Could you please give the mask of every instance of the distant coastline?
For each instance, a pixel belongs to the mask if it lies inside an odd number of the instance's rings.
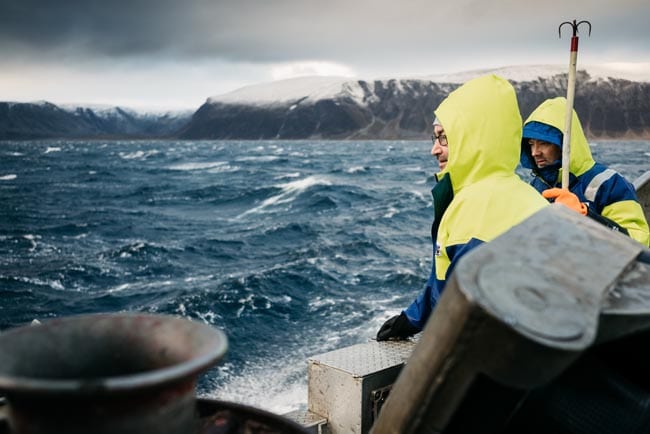
[[[0,102],[0,140],[69,139],[101,139],[256,140],[278,139],[283,140],[419,140],[428,137],[434,107],[464,81],[478,75],[495,73],[509,79],[517,91],[521,114],[524,119],[545,98],[566,95],[566,74],[559,65],[533,65],[528,67],[507,67],[490,70],[469,71],[456,74],[413,78],[363,80],[340,77],[304,77],[244,87],[224,95],[209,97],[204,104],[193,111],[140,111],[122,107],[57,105],[44,101],[33,103]],[[602,66],[578,70],[575,108],[582,121],[585,133],[590,140],[650,140],[650,81],[637,70]]]

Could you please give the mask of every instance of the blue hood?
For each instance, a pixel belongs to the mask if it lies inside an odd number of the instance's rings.
[[[563,133],[558,129],[550,125],[535,121],[532,121],[525,124],[523,128],[522,141],[522,149],[520,157],[520,164],[525,168],[530,169],[534,169],[536,168],[531,157],[528,141],[530,139],[535,139],[544,141],[555,145],[562,149]]]

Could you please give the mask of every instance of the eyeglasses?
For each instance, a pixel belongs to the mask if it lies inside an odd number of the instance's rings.
[[[448,145],[447,136],[444,134],[440,134],[438,135],[432,135],[431,138],[433,144],[435,147],[436,140],[438,140],[440,144],[440,146],[446,146]]]

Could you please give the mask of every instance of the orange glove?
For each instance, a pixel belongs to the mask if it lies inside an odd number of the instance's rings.
[[[583,203],[579,201],[578,197],[573,193],[568,190],[563,189],[559,188],[553,188],[542,191],[542,195],[547,199],[554,199],[554,202],[563,204],[565,206],[583,215],[587,215],[588,210],[587,206]]]

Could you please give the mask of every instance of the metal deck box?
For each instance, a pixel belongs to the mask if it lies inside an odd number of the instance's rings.
[[[314,356],[308,359],[308,393],[309,411],[327,418],[328,432],[332,434],[364,434],[368,432],[399,373],[415,346],[416,341],[393,341],[381,342],[372,341]]]

